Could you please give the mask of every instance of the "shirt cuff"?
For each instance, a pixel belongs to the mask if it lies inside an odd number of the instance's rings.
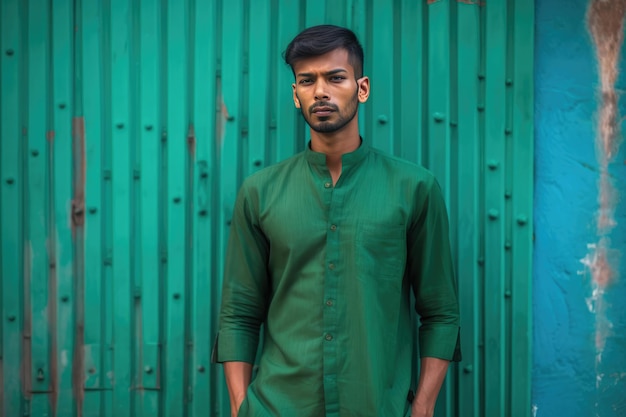
[[[245,333],[233,331],[226,332],[221,330],[217,336],[214,345],[211,359],[213,363],[220,363],[232,361],[243,362],[254,364],[258,347],[258,336],[255,338]]]
[[[422,326],[419,331],[419,347],[420,357],[433,357],[451,361],[458,362],[462,360],[460,345],[460,329],[457,325],[452,326],[448,325],[435,325],[431,326]]]

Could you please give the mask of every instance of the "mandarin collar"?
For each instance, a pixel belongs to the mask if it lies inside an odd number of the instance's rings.
[[[368,153],[370,147],[361,139],[361,143],[359,147],[352,152],[348,153],[342,155],[342,169],[344,170],[349,166],[355,165],[362,161]],[[311,142],[309,141],[305,150],[305,156],[309,163],[313,165],[326,167],[326,154],[313,151],[311,148]]]

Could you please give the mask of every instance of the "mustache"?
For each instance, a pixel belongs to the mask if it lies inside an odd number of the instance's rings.
[[[332,109],[335,111],[339,110],[337,109],[339,108],[335,105],[331,103],[327,102],[317,102],[310,106],[308,110],[309,110],[309,113],[312,113],[316,108],[321,107],[327,107]]]

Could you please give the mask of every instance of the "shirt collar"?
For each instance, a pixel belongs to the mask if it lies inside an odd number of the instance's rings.
[[[369,146],[361,139],[361,144],[357,149],[352,152],[348,153],[342,155],[342,170],[344,170],[350,166],[356,165],[364,159],[369,150]],[[309,163],[316,166],[326,166],[326,154],[313,151],[311,148],[311,142],[309,141],[305,150],[305,156]]]

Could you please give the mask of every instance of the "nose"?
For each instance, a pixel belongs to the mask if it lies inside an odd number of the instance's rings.
[[[315,89],[315,100],[326,101],[330,99],[327,89],[327,85],[325,81],[320,79],[316,82]]]

